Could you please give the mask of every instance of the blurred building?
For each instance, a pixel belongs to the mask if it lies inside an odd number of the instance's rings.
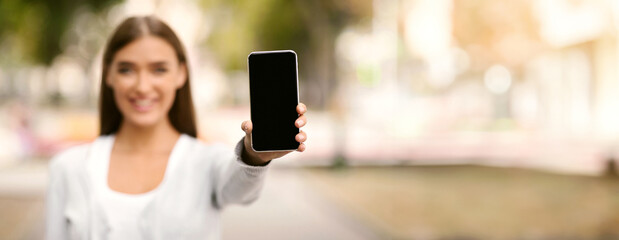
[[[306,17],[285,19],[303,28],[308,39],[318,39],[299,51],[306,62],[301,64],[302,70],[302,101],[311,103],[312,123],[307,130],[312,132],[307,153],[291,158],[291,162],[329,164],[336,155],[346,159],[351,164],[414,164],[475,163],[508,166],[539,167],[569,172],[598,173],[615,154],[619,141],[619,95],[619,74],[616,69],[619,61],[619,4],[609,0],[579,1],[557,0],[484,1],[478,0],[392,0],[350,1],[331,4],[273,4]],[[127,16],[137,14],[155,14],[168,21],[183,39],[190,56],[194,94],[204,140],[233,142],[238,136],[236,122],[248,118],[247,83],[242,56],[259,46],[289,46],[264,43],[264,31],[253,23],[265,9],[237,3],[224,2],[131,0],[108,6],[98,13],[84,9],[75,12],[68,31],[63,34],[63,52],[48,65],[4,62],[0,66],[0,107],[4,117],[0,121],[0,141],[17,146],[4,151],[8,158],[22,158],[17,156],[48,156],[68,145],[93,139],[97,133],[96,107],[100,72],[100,56],[106,37],[115,25]],[[312,15],[298,9],[323,9],[324,14]]]

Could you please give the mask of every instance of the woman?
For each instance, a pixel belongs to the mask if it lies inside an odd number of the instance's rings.
[[[204,145],[197,140],[186,55],[179,39],[166,24],[154,17],[130,17],[117,28],[107,44],[103,58],[100,104],[100,136],[92,143],[72,148],[59,154],[51,161],[47,205],[47,239],[219,239],[219,211],[227,205],[235,203],[248,204],[258,197],[270,160],[284,156],[289,152],[266,153],[253,151],[249,144],[253,125],[249,120],[241,123],[245,136],[237,145],[234,151],[217,146]],[[302,103],[297,106],[299,117],[294,124],[300,129],[306,122],[306,108]],[[305,151],[306,134],[302,131],[295,137],[300,144],[298,151]]]

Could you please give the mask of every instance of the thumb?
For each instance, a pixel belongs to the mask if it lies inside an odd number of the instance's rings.
[[[247,120],[243,122],[241,127],[242,129],[246,134],[246,135],[250,135],[252,131],[253,127],[252,122],[248,120]]]

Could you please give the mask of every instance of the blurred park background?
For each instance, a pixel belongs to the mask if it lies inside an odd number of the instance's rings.
[[[0,0],[0,239],[41,239],[44,225],[44,198],[49,157],[67,147],[91,141],[98,135],[97,106],[103,45],[115,26],[130,15],[156,14],[176,30],[188,52],[200,137],[204,142],[223,142],[232,145],[243,135],[239,124],[250,116],[246,56],[256,50],[294,49],[299,55],[300,100],[308,105],[307,150],[274,162],[261,200],[249,207],[233,207],[223,212],[223,239],[619,239],[619,183],[616,165],[619,158],[619,0],[255,0],[57,0]]]

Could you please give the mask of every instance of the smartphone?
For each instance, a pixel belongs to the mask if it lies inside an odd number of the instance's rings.
[[[294,139],[300,130],[295,126],[295,122],[299,115],[295,109],[299,103],[298,86],[298,69],[297,56],[295,52],[291,50],[281,50],[279,51],[262,51],[250,53],[248,57],[248,64],[250,95],[250,108],[251,120],[253,124],[253,129],[251,137],[251,143],[253,150],[259,152],[296,150],[299,146],[299,142]]]

